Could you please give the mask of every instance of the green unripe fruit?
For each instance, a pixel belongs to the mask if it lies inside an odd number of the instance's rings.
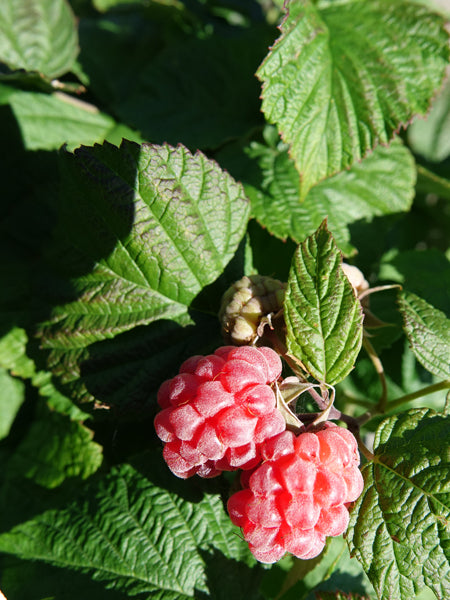
[[[276,313],[282,308],[283,304],[286,284],[270,277],[258,275],[245,276],[231,286],[223,296],[219,315],[225,340],[234,345],[241,345],[252,344],[258,337],[258,328],[263,318]]]

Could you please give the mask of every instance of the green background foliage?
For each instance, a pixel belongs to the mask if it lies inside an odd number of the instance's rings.
[[[444,11],[431,1],[381,0],[290,0],[283,9],[282,0],[6,0],[0,4],[0,126],[2,131],[0,252],[0,589],[8,600],[158,598],[162,599],[311,600],[442,600],[449,595],[448,536],[448,424],[450,277],[450,207],[449,86],[441,88],[449,55]],[[211,480],[178,480],[167,470],[153,426],[158,388],[189,355],[211,353],[222,341],[217,314],[223,292],[240,277],[257,272],[286,281],[286,347],[310,380],[336,385],[336,407],[355,425],[360,417],[365,489],[353,507],[347,538],[330,538],[322,555],[306,562],[288,556],[271,566],[258,564],[226,514],[226,500],[239,484],[233,474]],[[369,310],[385,325],[373,329],[340,265],[343,257],[361,269],[371,286],[395,283],[403,287],[370,296]],[[378,377],[366,349],[377,351],[385,368],[384,378]],[[317,405],[301,396],[298,411],[317,411]]]

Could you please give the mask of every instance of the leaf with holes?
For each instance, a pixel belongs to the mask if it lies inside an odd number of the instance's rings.
[[[414,353],[421,364],[429,371],[437,376],[445,379],[450,376],[450,321],[443,312],[438,310],[419,297],[412,293],[405,292],[400,295],[399,302],[404,321],[404,328]]]
[[[365,485],[363,493],[353,508],[347,536],[351,552],[362,564],[380,599],[410,600],[424,586],[429,586],[440,600],[450,596],[450,571],[448,562],[450,503],[448,472],[449,468],[449,452],[450,418],[428,409],[418,409],[396,415],[383,421],[376,432],[374,444],[374,459],[363,467]]]
[[[347,168],[373,150],[378,144],[389,142],[397,130],[408,123],[413,116],[426,114],[436,89],[442,83],[448,58],[448,35],[444,28],[445,20],[421,6],[407,1],[374,0],[370,2],[351,0],[336,3],[325,0],[317,3],[292,1],[287,4],[287,14],[281,26],[281,35],[257,72],[263,84],[263,111],[269,121],[276,124],[283,138],[291,147],[291,153],[302,178],[302,197],[317,182]]]
[[[318,228],[317,232],[300,244],[294,256],[289,277],[284,306],[287,329],[287,345],[289,354],[301,361],[311,375],[318,380],[332,385],[344,379],[353,367],[362,343],[362,323],[363,317],[360,303],[341,267],[342,257],[325,223]]]

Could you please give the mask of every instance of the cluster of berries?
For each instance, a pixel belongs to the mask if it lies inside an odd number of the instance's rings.
[[[183,363],[178,375],[162,384],[158,394],[158,402],[161,408],[155,419],[155,430],[164,444],[163,456],[172,472],[179,477],[186,478],[196,474],[202,477],[213,477],[224,471],[241,469],[242,490],[231,496],[228,502],[228,510],[232,521],[241,528],[252,553],[261,562],[274,563],[287,552],[304,559],[316,557],[323,548],[326,536],[340,535],[348,527],[348,505],[360,495],[363,486],[356,440],[349,431],[328,422],[305,429],[297,435],[287,430],[285,420],[276,406],[276,395],[273,387],[281,375],[282,365],[278,354],[268,347],[224,346],[208,356],[194,356]]]

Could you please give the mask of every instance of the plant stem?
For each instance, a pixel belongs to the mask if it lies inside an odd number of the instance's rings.
[[[381,384],[382,388],[382,392],[378,402],[377,409],[378,412],[384,413],[386,409],[387,399],[387,387],[385,375],[383,366],[381,361],[371,343],[367,337],[363,337],[363,345],[371,360],[379,377]]]
[[[400,397],[393,401],[389,402],[387,407],[389,410],[394,409],[401,405],[405,403],[416,399],[433,393],[442,390],[450,388],[450,379],[431,385],[406,395]]]

